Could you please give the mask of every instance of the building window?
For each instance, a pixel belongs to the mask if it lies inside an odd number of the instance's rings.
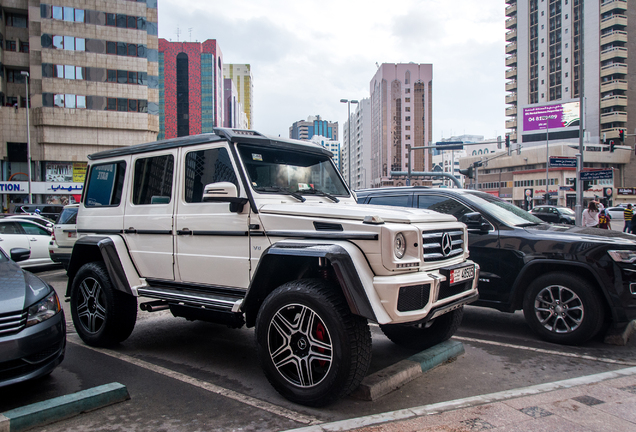
[[[410,112],[410,107],[405,107],[405,112]]]
[[[410,92],[410,88],[406,88],[405,91],[406,94],[409,94]]]
[[[411,138],[411,136],[409,135],[405,135],[405,139],[408,140],[412,139]]]
[[[410,97],[406,97],[408,98],[405,98],[405,102],[408,103],[410,102]]]
[[[6,40],[6,44],[5,46],[6,51],[16,51],[16,41],[14,41]]]
[[[24,28],[28,28],[28,20],[27,15],[18,14],[10,13],[5,13],[5,22],[6,26]]]
[[[405,119],[405,121],[410,121],[411,120],[410,116],[406,116]]]
[[[24,42],[20,41],[20,46],[19,44],[20,50],[20,52],[25,53],[29,53],[29,44],[28,42]]]

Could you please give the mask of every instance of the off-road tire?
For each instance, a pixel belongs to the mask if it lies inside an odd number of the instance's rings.
[[[369,367],[371,356],[371,336],[366,319],[352,314],[340,290],[322,279],[303,279],[284,284],[269,294],[260,308],[256,322],[256,338],[259,359],[264,372],[271,385],[283,396],[293,402],[309,406],[323,406],[345,396],[358,387]]]
[[[390,340],[396,344],[406,348],[420,351],[434,346],[451,338],[460,326],[463,316],[463,305],[462,307],[440,316],[424,324],[413,325],[401,324],[394,324],[380,325],[381,330]]]
[[[114,289],[104,263],[100,262],[91,262],[83,265],[76,275],[72,283],[70,304],[72,317],[75,328],[81,339],[90,346],[103,347],[114,345],[127,339],[133,331],[136,322],[137,312],[137,301],[135,297]]]

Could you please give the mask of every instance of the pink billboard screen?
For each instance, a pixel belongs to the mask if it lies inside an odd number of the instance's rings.
[[[579,102],[570,102],[568,103],[551,105],[525,108],[523,111],[523,128],[524,132],[540,130],[565,128],[567,127],[578,126],[580,117],[579,112]]]

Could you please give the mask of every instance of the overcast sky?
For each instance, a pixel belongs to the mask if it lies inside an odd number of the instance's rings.
[[[159,0],[159,37],[177,42],[177,28],[180,41],[216,39],[222,51],[224,63],[250,63],[254,79],[254,128],[262,133],[287,137],[292,123],[317,114],[326,120],[339,122],[341,132],[347,117],[347,107],[339,99],[361,99],[369,96],[369,84],[377,69],[375,63],[433,63],[433,141],[453,135],[474,134],[491,138],[505,133],[505,3],[501,0],[402,0],[398,1],[356,0]]]

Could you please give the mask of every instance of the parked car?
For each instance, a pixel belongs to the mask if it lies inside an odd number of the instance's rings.
[[[58,296],[52,287],[45,282],[29,272],[22,270],[17,263],[28,259],[30,254],[29,249],[15,248],[10,250],[11,258],[0,247],[0,331],[0,387],[6,386],[48,375],[61,363],[65,356],[66,334],[65,318]]]
[[[79,204],[72,204],[64,207],[55,224],[49,245],[49,253],[50,257],[53,262],[61,263],[66,269],[69,263],[73,247],[77,239],[77,232],[76,223]]]
[[[620,206],[613,207],[607,208],[607,210],[611,218],[611,222],[610,220],[612,230],[623,231],[625,221],[624,218],[624,211],[626,207]]]
[[[453,215],[468,227],[470,256],[481,268],[478,290],[481,298],[473,304],[510,312],[522,309],[529,325],[542,339],[561,344],[580,344],[595,336],[606,321],[619,328],[636,318],[636,244],[631,234],[597,229],[548,224],[529,213],[492,195],[473,190],[414,187],[389,188],[357,191],[358,201],[365,204],[395,205],[428,209]]]
[[[60,204],[23,204],[15,207],[14,213],[19,214],[25,213],[29,214],[33,214],[37,213],[42,216],[46,217],[54,221],[55,221],[63,209],[64,206]],[[40,212],[36,212],[37,209]]]
[[[575,225],[575,212],[568,207],[554,206],[548,206],[544,205],[542,206],[537,206],[530,210],[530,213],[542,220],[551,223],[566,224]]]
[[[54,264],[50,257],[48,248],[51,236],[51,231],[29,220],[13,218],[4,218],[0,220],[0,246],[6,250],[10,250],[14,248],[23,248],[30,251],[30,258],[20,262],[20,267],[28,267],[41,265]]]
[[[8,215],[3,219],[16,219],[28,220],[33,222],[43,227],[52,232],[54,224],[54,221],[48,218],[34,214],[17,214],[19,215],[13,214],[15,215]]]

